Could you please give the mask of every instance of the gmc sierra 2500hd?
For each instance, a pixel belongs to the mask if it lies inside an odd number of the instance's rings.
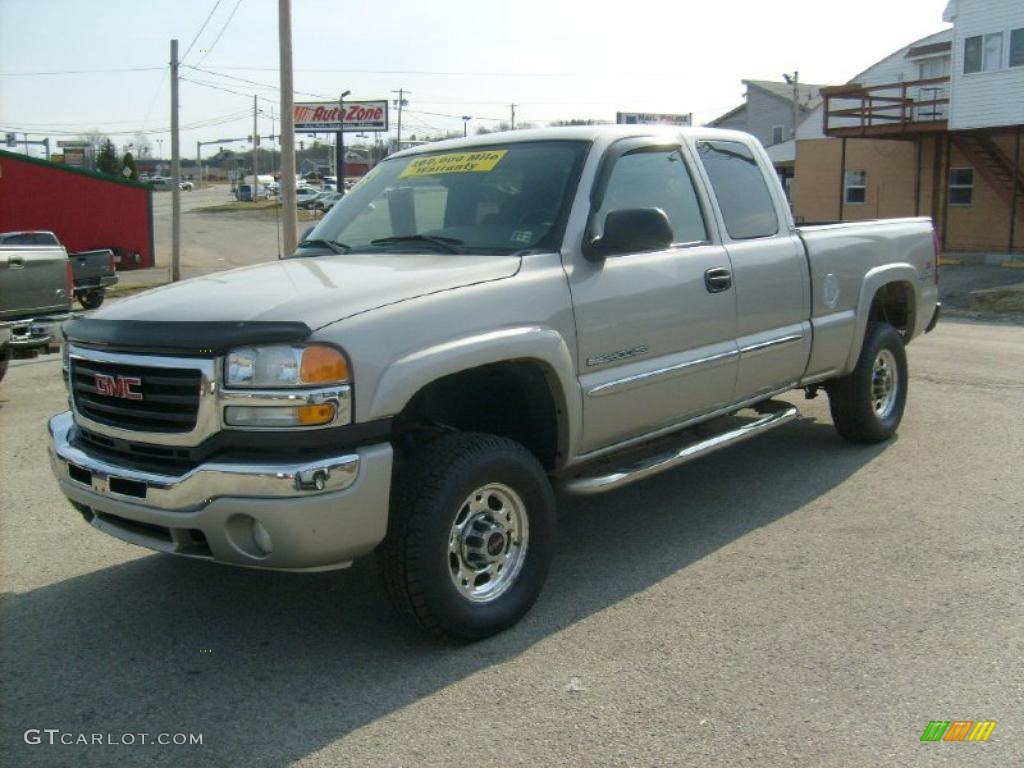
[[[582,495],[608,491],[789,422],[798,409],[771,397],[795,388],[827,390],[836,428],[853,442],[882,442],[898,429],[907,393],[906,344],[937,322],[938,252],[929,220],[920,218],[796,227],[765,150],[747,134],[717,130],[604,126],[513,132],[423,146],[387,158],[343,198],[286,259],[156,289],[65,325],[65,369],[71,410],[51,419],[52,465],[62,491],[92,526],[129,542],[188,557],[259,568],[312,571],[345,567],[355,558],[376,551],[384,582],[400,613],[436,634],[470,640],[513,625],[535,602],[549,568],[555,539],[555,488]]]

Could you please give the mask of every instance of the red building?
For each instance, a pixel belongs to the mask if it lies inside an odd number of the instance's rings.
[[[113,251],[119,269],[145,268],[154,266],[154,235],[151,198],[152,190],[148,185],[52,163],[23,155],[0,150],[0,232],[28,230],[46,230],[54,232],[69,252],[108,248]]]

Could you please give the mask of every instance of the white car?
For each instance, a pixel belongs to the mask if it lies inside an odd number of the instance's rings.
[[[296,190],[296,204],[300,207],[305,207],[305,204],[317,197],[321,193],[310,187],[301,187]]]

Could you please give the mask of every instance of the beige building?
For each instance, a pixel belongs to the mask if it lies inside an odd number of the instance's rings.
[[[1021,146],[1024,123],[1024,4],[1014,0],[951,0],[943,17],[954,26],[916,42],[892,54],[845,85],[821,88],[822,102],[798,128],[793,193],[794,216],[803,221],[844,220],[911,215],[932,216],[946,251],[1024,253],[1024,159]]]

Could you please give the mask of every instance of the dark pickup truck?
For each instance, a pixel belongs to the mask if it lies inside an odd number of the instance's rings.
[[[71,261],[73,280],[73,295],[85,309],[96,309],[103,303],[107,288],[116,284],[119,280],[115,270],[113,252],[107,248],[81,252],[70,253],[66,256]],[[0,245],[9,246],[24,246],[63,247],[54,232],[44,231],[22,231],[16,232],[0,233]]]

